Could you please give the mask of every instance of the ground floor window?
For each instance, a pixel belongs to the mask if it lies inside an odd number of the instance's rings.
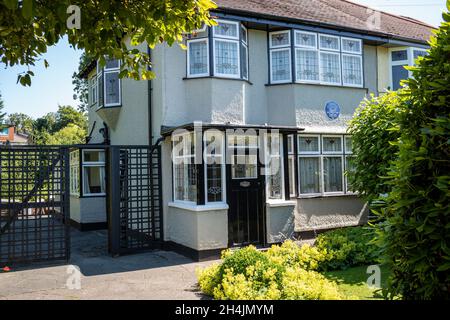
[[[344,135],[322,135],[318,134],[312,135],[302,134],[297,136],[298,150],[298,165],[299,195],[303,196],[333,194],[343,194],[349,192],[348,180],[345,172],[350,168],[352,150],[351,149],[351,137]]]
[[[78,150],[70,152],[70,194],[78,196],[101,196],[106,195],[105,159],[105,154],[104,150],[86,150]]]
[[[172,140],[173,146],[173,174],[174,196],[174,201],[182,201],[196,203],[197,201],[197,169],[195,163],[195,136],[193,132],[189,132],[187,133],[173,136]]]
[[[266,180],[268,192],[267,193],[269,199],[284,199],[284,182],[283,161],[283,157],[282,138],[281,134],[267,134],[265,139],[266,143],[265,150],[267,162],[266,163]]]
[[[209,130],[204,133],[204,138],[205,182],[205,203],[225,202],[225,163],[224,136],[223,132],[216,130]]]

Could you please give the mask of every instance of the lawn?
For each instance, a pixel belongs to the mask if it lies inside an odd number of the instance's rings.
[[[364,266],[355,267],[342,271],[335,271],[325,272],[324,275],[331,280],[336,281],[340,291],[348,297],[348,299],[371,300],[379,300],[383,298],[379,288],[370,288],[366,282],[370,275],[366,273],[368,267]],[[389,268],[386,266],[381,266],[381,287],[385,288],[387,283],[387,279],[390,272]]]

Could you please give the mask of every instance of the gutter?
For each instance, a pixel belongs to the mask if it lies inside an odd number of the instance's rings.
[[[153,138],[153,131],[152,118],[153,120],[152,114],[153,108],[152,103],[153,91],[152,93],[153,88],[152,84],[152,79],[149,79],[147,83],[148,85],[148,127],[149,133],[148,142],[149,146],[152,146]],[[147,43],[147,52],[149,56],[151,64],[152,62],[153,64],[152,57],[152,52],[151,48],[150,48]],[[147,67],[150,72],[151,69],[151,65]]]

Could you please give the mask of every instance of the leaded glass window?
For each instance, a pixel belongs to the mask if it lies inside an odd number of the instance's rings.
[[[348,53],[361,54],[362,52],[362,44],[361,40],[357,39],[345,38],[341,38],[342,44],[342,52]]]
[[[332,84],[341,84],[341,77],[340,56],[338,53],[324,52],[320,52],[320,78],[321,82]]]
[[[318,51],[314,50],[300,49],[296,49],[296,66],[297,80],[304,81],[319,81],[319,64]]]
[[[282,154],[282,138],[280,134],[268,134],[266,136],[267,168],[266,175],[268,186],[268,199],[283,199],[284,180],[283,179]]]
[[[328,35],[320,34],[319,37],[320,40],[319,41],[320,49],[327,50],[335,51],[339,51],[340,49],[339,37]]]
[[[300,187],[299,185],[300,194],[317,194],[321,193],[320,180],[320,157],[306,157],[301,156],[303,157],[299,157],[299,179]]]
[[[270,47],[273,48],[281,47],[290,46],[290,31],[282,31],[278,32],[274,32],[270,33]]]
[[[291,52],[289,48],[285,49],[281,49],[271,50],[271,83],[283,82],[287,82],[291,81]]]
[[[197,182],[198,178],[197,167],[195,164],[195,134],[191,132],[180,135],[176,135],[172,137],[173,147],[172,159],[173,161],[173,167],[174,201],[180,201],[192,202],[196,203],[197,199]]]
[[[239,49],[238,42],[233,41],[221,40],[216,39],[214,42],[215,48],[214,52],[215,66],[215,73],[219,75],[231,75],[239,77]]]
[[[218,36],[224,38],[238,39],[239,37],[239,32],[238,34],[239,27],[239,23],[235,22],[221,20],[217,20],[218,24],[218,25],[213,27],[214,29],[214,36]]]
[[[201,39],[199,40],[193,40],[188,42],[188,74],[191,76],[203,76],[209,74],[209,67],[208,44],[208,39]]]
[[[324,191],[325,193],[336,192],[343,192],[343,177],[342,156],[327,156],[323,158],[323,169]]]
[[[224,174],[225,169],[224,152],[224,137],[222,132],[215,130],[209,130],[204,133],[205,152],[204,150],[205,157],[206,179],[206,203],[215,202],[221,202],[225,201],[224,196],[225,181]]]
[[[306,48],[311,48],[316,49],[317,47],[317,34],[308,32],[297,31],[296,29],[295,34],[295,46]]]
[[[362,56],[342,54],[342,76],[344,85],[353,86],[362,86],[363,84]]]

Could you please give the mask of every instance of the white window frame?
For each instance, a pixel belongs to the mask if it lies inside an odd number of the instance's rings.
[[[241,55],[240,42],[237,40],[229,40],[226,38],[214,38],[213,41],[213,55],[214,71],[214,75],[216,76],[228,78],[233,78],[240,79],[241,77],[241,68],[240,53]],[[215,56],[216,43],[217,41],[233,43],[235,43],[237,48],[237,65],[238,69],[237,70],[237,74],[228,74],[220,73],[217,71],[216,54]]]
[[[195,160],[196,152],[196,132],[190,131],[172,135],[174,139],[181,136],[185,137],[186,136],[193,135],[191,143],[194,145],[194,153],[184,154],[181,156],[178,155],[176,156],[172,154],[175,158],[192,158]],[[197,200],[195,201],[182,200],[176,199],[176,194],[175,185],[176,187],[175,178],[175,162],[173,158],[172,163],[172,181],[173,203],[179,203],[192,205],[197,206]],[[188,147],[187,144],[188,139],[183,139],[183,150],[189,150],[191,153],[191,146]],[[187,187],[189,181],[183,181],[185,190]],[[171,142],[172,146],[172,152],[173,150],[173,138]],[[191,165],[195,166],[195,161]],[[197,190],[198,192],[198,185]]]
[[[96,74],[91,78],[90,91],[90,95],[89,93],[90,98],[89,101],[89,105],[92,106],[98,102],[98,87],[97,78],[97,74]]]
[[[216,34],[217,26],[213,26],[213,36],[214,38],[218,38],[234,40],[239,40],[240,36],[240,23],[236,21],[220,19],[216,19],[215,21],[219,24],[221,23],[228,24],[234,24],[236,27],[236,36],[231,36]]]
[[[221,146],[222,146],[220,155],[222,160],[221,165],[221,172],[222,176],[221,180],[222,190],[222,201],[208,201],[208,188],[207,183],[208,179],[207,172],[207,157],[210,155],[206,153],[207,147],[207,141],[206,137],[207,131],[205,131],[203,135],[204,161],[204,182],[205,200],[205,204],[227,204],[226,183],[226,156],[225,152],[226,146],[225,147],[226,141],[224,132],[218,131],[214,131],[215,134],[220,132],[221,138]]]
[[[291,47],[291,31],[289,30],[283,30],[281,31],[277,31],[269,32],[269,48],[272,49],[280,48]],[[272,35],[279,34],[284,34],[282,33],[287,33],[288,35],[288,44],[278,45],[273,45],[272,42]]]
[[[428,50],[427,49],[412,47],[411,50],[412,48],[411,57],[412,61],[412,65],[417,65],[415,64],[416,60],[415,58],[414,60],[414,51],[418,51],[426,53],[428,53]]]
[[[270,50],[270,83],[273,84],[288,83],[292,82],[292,57],[291,48],[286,46],[287,47],[282,47],[275,49]],[[277,52],[279,51],[287,51],[289,52],[288,57],[289,61],[288,66],[289,64],[289,79],[283,80],[273,80],[273,73],[272,56],[273,52]]]
[[[363,51],[363,44],[361,39],[355,38],[345,37],[341,37],[341,52],[353,55],[361,55],[362,57]],[[343,42],[344,40],[348,40],[352,41],[359,42],[360,47],[360,51],[359,52],[351,51],[344,50]]]
[[[341,81],[344,87],[352,87],[363,88],[364,84],[363,59],[362,55],[358,54],[356,54],[342,53],[341,62]],[[360,62],[361,70],[361,83],[360,85],[356,84],[349,84],[344,82],[344,67],[343,58],[344,56],[355,57],[359,58]]]
[[[295,66],[296,73],[295,75],[296,83],[302,83],[319,84],[321,83],[320,76],[320,52],[318,49],[314,49],[309,47],[295,47],[295,61],[294,63],[296,64],[297,61],[298,50],[307,51],[316,52],[317,56],[318,64],[318,74],[319,72],[318,80],[308,80],[298,79],[297,74],[298,69],[296,65]]]
[[[428,52],[427,51],[429,50],[425,49],[416,47],[404,47],[406,46],[402,47],[391,48],[388,50],[389,58],[389,82],[391,90],[394,90],[393,79],[393,75],[392,68],[395,66],[415,66],[414,51]],[[407,55],[408,55],[406,60],[394,61],[392,59],[392,53],[398,51],[407,51]],[[408,78],[412,78],[412,72],[408,70]]]
[[[245,77],[242,73],[242,69],[241,67],[240,73],[242,74],[242,78],[246,80],[250,79],[249,78],[249,47],[248,43],[249,43],[248,35],[249,37],[248,30],[242,23],[241,25],[241,29],[245,31],[243,32],[246,34],[246,38],[245,42],[241,35],[241,42],[239,50],[239,56],[241,56],[241,51],[243,46],[244,47],[246,48],[246,54],[245,56],[247,68],[247,74]],[[242,61],[240,64],[240,68],[242,65]]]
[[[319,50],[319,80],[321,85],[330,85],[343,86],[342,81],[342,68],[341,53],[337,51],[331,51]],[[321,55],[322,53],[329,54],[337,55],[339,60],[339,67],[338,67],[340,75],[340,81],[338,82],[328,82],[323,80],[322,73],[322,62]]]
[[[80,150],[76,150],[71,152],[70,153],[70,195],[79,197],[80,195]]]
[[[348,187],[348,177],[345,173],[347,170],[347,158],[352,158],[353,156],[353,151],[348,151],[347,149],[347,145],[345,140],[348,138],[352,139],[352,136],[350,135],[344,135],[343,142],[344,140],[344,168],[345,184],[345,190],[346,194],[357,194],[357,192],[350,191]]]
[[[298,152],[296,152],[300,155],[320,155],[321,153],[321,138],[319,134],[297,134],[297,144]],[[317,138],[318,142],[318,151],[300,151],[300,137],[305,138]]]
[[[321,158],[321,174],[322,190],[322,194],[325,195],[340,195],[345,194],[345,185],[344,181],[345,177],[344,173],[345,169],[344,159],[343,150],[342,153],[338,154],[332,153],[322,153]],[[325,185],[324,164],[324,158],[341,158],[341,183],[342,191],[339,191],[325,192]]]
[[[207,38],[199,38],[197,39],[187,40],[187,75],[189,78],[193,78],[209,76],[210,74],[210,69],[209,48],[209,39]],[[196,74],[191,74],[190,65],[190,44],[196,42],[206,42],[207,58],[206,56],[207,71],[206,73]]]
[[[84,187],[84,183],[86,178],[85,173],[84,175],[85,168],[94,167],[98,167],[103,168],[104,172],[104,176],[106,177],[106,161],[84,161],[84,153],[87,152],[102,152],[106,155],[105,150],[103,149],[83,149],[81,155],[81,162],[82,164],[81,169],[82,167],[81,181]],[[82,189],[82,196],[85,197],[93,197],[106,196],[106,191],[101,193],[89,193],[85,191],[83,187]],[[106,183],[105,186],[106,188]]]
[[[318,48],[318,34],[313,32],[306,31],[300,30],[294,30],[294,46],[298,48],[313,49],[317,50]],[[297,34],[305,34],[312,35],[315,37],[315,41],[316,45],[314,46],[308,46],[300,44],[297,43]]]
[[[320,154],[311,153],[307,154],[306,153],[302,154],[298,153],[297,157],[298,165],[297,176],[298,174],[298,184],[297,189],[298,187],[299,198],[305,198],[322,196],[323,194],[323,165]],[[300,169],[301,171],[300,160],[302,158],[317,158],[319,165],[319,192],[317,193],[302,193],[301,182]]]
[[[318,37],[318,48],[322,51],[327,51],[339,53],[341,52],[341,41],[339,36],[332,35],[328,34],[319,34]],[[338,47],[338,49],[323,48],[321,45],[321,37],[325,37],[337,39]]]
[[[321,142],[322,150],[321,148],[322,154],[329,155],[341,155],[344,153],[343,136],[344,135],[334,135],[325,134],[321,135]],[[323,147],[324,143],[323,142],[324,138],[339,138],[341,142],[341,151],[324,151]]]
[[[106,107],[114,107],[121,106],[122,104],[122,83],[120,77],[118,77],[119,85],[119,98],[117,103],[111,103],[107,104],[106,101],[106,74],[115,73],[120,74],[121,61],[119,59],[118,62],[118,67],[112,68],[106,68],[106,65],[103,69],[103,106]]]
[[[269,177],[271,160],[273,157],[278,157],[280,162],[281,186],[281,198],[270,198],[270,189],[269,184],[266,177],[266,199],[268,201],[278,200],[279,201],[285,201],[285,187],[284,164],[283,135],[278,132],[279,138],[279,143],[280,147],[279,150],[279,154],[269,154],[268,150],[268,135],[277,135],[270,133],[264,133],[264,143],[266,151],[265,154],[266,160],[265,173],[267,178]]]
[[[296,173],[295,168],[297,155],[295,153],[295,149],[294,147],[297,134],[291,134],[287,136],[287,144],[288,148],[287,153],[288,158],[287,160],[288,164],[288,168],[286,169],[289,169],[289,163],[292,158],[293,162],[293,165],[292,170],[289,171],[289,177],[288,175],[289,182],[289,186],[293,188],[293,192],[289,192],[291,198],[295,197],[296,195],[297,190],[296,183]],[[291,184],[291,180],[292,178],[292,182]]]

